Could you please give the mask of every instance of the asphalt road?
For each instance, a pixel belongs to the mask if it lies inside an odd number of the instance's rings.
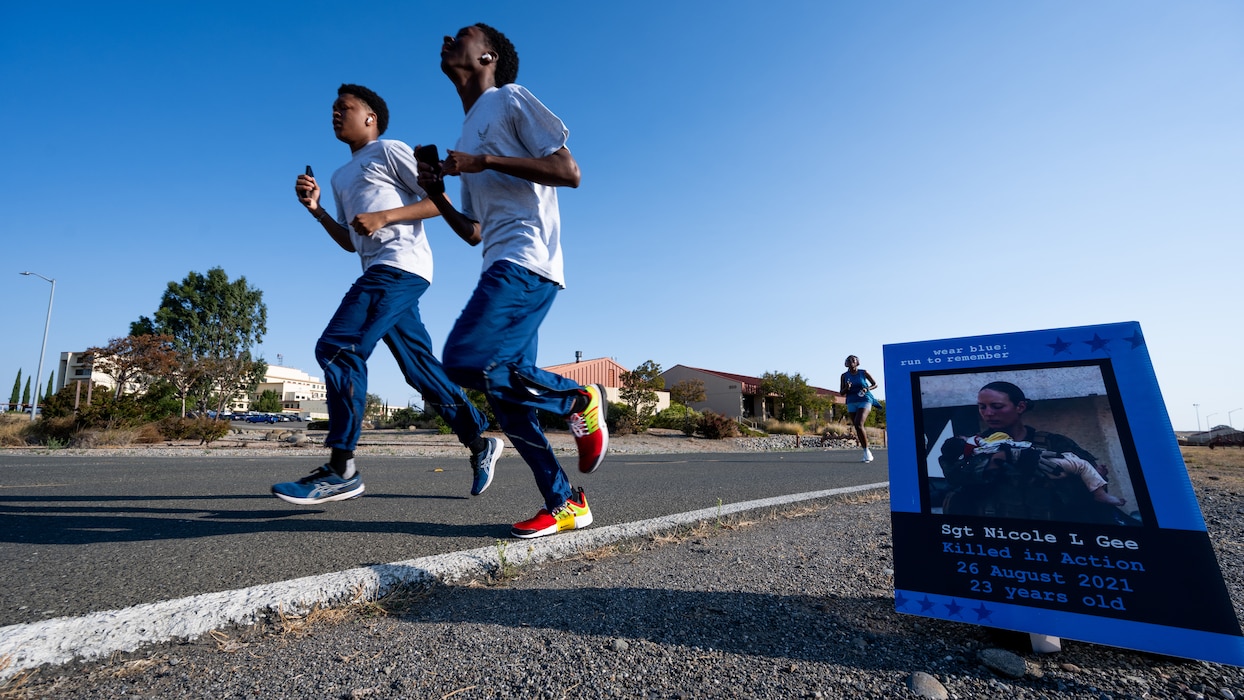
[[[511,450],[502,457],[493,485],[482,497],[469,498],[470,472],[466,459],[367,456],[362,472],[368,492],[360,499],[320,506],[294,506],[269,495],[271,483],[296,479],[317,466],[306,458],[155,458],[0,455],[0,622],[0,626],[111,609],[486,546],[507,538],[511,522],[532,516],[541,503],[528,469]],[[872,465],[858,463],[858,450],[736,454],[612,455],[597,473],[571,479],[586,490],[596,526],[628,522],[748,500],[886,481],[885,450]]]

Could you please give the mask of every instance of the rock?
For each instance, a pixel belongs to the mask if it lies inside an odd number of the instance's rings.
[[[936,678],[925,672],[918,671],[911,674],[908,679],[908,688],[919,697],[931,700],[946,700],[950,697],[947,689]]]
[[[622,639],[615,639],[613,642],[611,647],[613,651],[618,652],[624,652],[630,649],[630,645],[626,640]]]
[[[986,667],[1002,676],[1015,679],[1023,677],[1027,671],[1027,666],[1024,659],[1013,653],[1002,649],[989,648],[978,651],[978,658]]]

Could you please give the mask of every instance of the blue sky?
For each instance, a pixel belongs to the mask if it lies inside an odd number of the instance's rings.
[[[835,388],[845,355],[855,353],[882,383],[883,344],[1133,320],[1141,322],[1175,429],[1227,422],[1244,402],[1244,381],[1238,361],[1244,209],[1244,5],[1226,0],[1055,2],[640,2],[626,3],[213,2],[5,3],[0,9],[0,74],[8,92],[0,116],[0,195],[4,202],[4,343],[0,344],[0,388],[36,370],[50,286],[22,270],[58,279],[42,382],[61,351],[103,344],[155,309],[167,283],[216,266],[262,290],[270,318],[260,354],[321,377],[313,355],[314,340],[359,269],[357,258],[338,249],[295,201],[291,183],[307,163],[324,179],[350,155],[330,132],[330,106],[342,81],[366,84],[386,98],[393,116],[387,138],[452,146],[462,119],[460,101],[437,65],[441,36],[480,20],[509,34],[521,56],[519,80],[564,119],[584,176],[580,189],[561,191],[568,283],[542,330],[539,361],[547,365],[609,355],[628,368],[649,360],[748,374],[800,373],[814,385]],[[421,307],[438,348],[476,282],[481,258],[437,220],[427,226],[437,261],[435,280]],[[383,347],[373,357],[371,390],[395,405],[417,400]]]

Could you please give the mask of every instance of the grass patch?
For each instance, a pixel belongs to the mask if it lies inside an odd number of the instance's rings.
[[[517,574],[517,565],[509,561],[507,554],[508,543],[502,540],[497,540],[495,543],[498,559],[498,565],[493,574],[492,580],[496,583],[502,583],[513,579]]]
[[[1244,448],[1230,447],[1211,448],[1198,446],[1181,446],[1180,450],[1191,480],[1195,483],[1213,482],[1214,487],[1232,491],[1244,491]]]
[[[34,671],[26,671],[14,675],[6,680],[0,682],[0,697],[6,700],[10,698],[22,698],[26,697],[26,693],[24,689],[35,673]],[[8,655],[0,657],[0,671],[7,670],[12,664],[12,657]]]
[[[26,432],[30,424],[29,416],[7,412],[0,414],[0,447],[18,447],[27,445]]]
[[[763,425],[764,429],[767,433],[777,435],[803,435],[805,432],[805,428],[801,423],[779,421],[774,419],[767,419]]]
[[[831,423],[826,424],[821,434],[832,439],[855,439],[855,434],[854,429],[851,425],[844,423]]]

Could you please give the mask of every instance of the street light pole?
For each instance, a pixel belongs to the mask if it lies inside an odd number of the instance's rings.
[[[50,283],[51,288],[45,325],[35,384],[34,401],[31,410],[31,422],[35,421],[39,402],[39,391],[41,387],[42,380],[41,376],[46,349],[47,340],[54,297],[56,280],[48,278],[35,272],[24,271],[19,274],[27,276],[33,275]]]
[[[1233,430],[1234,428],[1233,424],[1231,420],[1231,414],[1237,411],[1244,410],[1244,409],[1240,408],[1236,408],[1238,409],[1233,409],[1227,412],[1228,417],[1229,425]]]
[[[1193,403],[1195,410],[1196,408],[1197,422],[1197,432],[1201,432],[1199,414],[1199,404]]]
[[[1210,420],[1213,415],[1219,415],[1219,413],[1218,412],[1207,415],[1207,431],[1212,431],[1213,429],[1212,423]]]

